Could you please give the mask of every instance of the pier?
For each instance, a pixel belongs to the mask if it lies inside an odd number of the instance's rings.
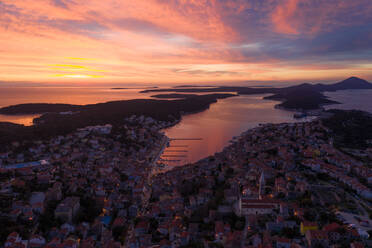
[[[170,138],[169,136],[168,142],[169,140],[167,147],[162,153],[160,159],[159,157],[159,162],[166,164],[170,164],[171,163],[175,164],[185,162],[187,161],[190,144],[185,143],[188,141],[199,141],[203,140],[203,138],[197,137],[176,137]]]
[[[158,161],[163,162],[179,162],[182,160],[177,160],[165,159],[161,159]]]
[[[188,150],[167,150],[164,152],[188,152]]]
[[[178,158],[176,157],[184,158],[188,156],[186,155],[162,155],[162,157],[173,157]]]

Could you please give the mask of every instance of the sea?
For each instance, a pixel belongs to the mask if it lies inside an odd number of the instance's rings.
[[[13,105],[28,103],[63,103],[80,105],[93,104],[111,101],[137,99],[149,99],[154,94],[148,93],[138,93],[145,89],[149,89],[149,87],[140,87],[124,88],[119,90],[106,87],[0,87],[0,108]],[[33,124],[32,120],[40,115],[18,115],[12,116],[0,114],[0,121],[11,122],[28,126]]]
[[[164,163],[169,168],[195,162],[222,150],[235,137],[249,129],[265,123],[289,123],[312,120],[311,118],[298,120],[293,117],[293,112],[275,108],[277,101],[265,100],[263,95],[250,95],[221,99],[202,112],[185,115],[178,124],[162,131],[171,139],[169,146],[165,150],[162,156]],[[135,87],[117,90],[106,87],[11,87],[0,87],[0,107],[26,103],[63,103],[84,105],[117,100],[142,99],[148,99],[155,93],[139,93],[148,87]],[[324,95],[343,104],[326,105],[326,109],[357,109],[372,112],[372,90],[346,90],[334,92],[328,92]],[[27,125],[32,125],[32,120],[39,115],[20,115],[14,116],[0,115],[0,121],[4,121]]]

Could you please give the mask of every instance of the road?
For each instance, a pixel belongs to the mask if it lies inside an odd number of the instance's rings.
[[[155,174],[156,168],[156,164],[163,152],[167,146],[169,139],[168,137],[164,135],[162,139],[159,147],[158,150],[153,151],[152,153],[155,153],[155,156],[152,156],[153,158],[149,165],[151,168],[151,170],[147,177],[146,184],[148,188],[149,192],[147,193],[148,197],[143,197],[142,200],[141,207],[137,214],[137,217],[144,215],[147,210],[149,202],[151,195],[152,178]],[[127,234],[127,241],[131,239],[134,235],[134,227],[133,223],[129,226]],[[125,246],[123,247],[128,247],[128,242]]]

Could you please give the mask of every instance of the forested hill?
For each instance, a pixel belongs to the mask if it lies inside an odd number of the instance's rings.
[[[29,104],[18,105],[2,109],[8,113],[33,113],[46,113],[36,120],[37,125],[30,126],[26,126],[8,123],[0,123],[0,144],[8,144],[9,142],[18,140],[39,139],[70,133],[78,128],[94,125],[112,124],[117,125],[123,123],[124,118],[134,115],[140,116],[141,115],[148,116],[158,120],[167,121],[171,121],[180,120],[182,113],[196,112],[205,110],[213,103],[217,101],[217,99],[235,96],[232,94],[212,94],[192,97],[176,100],[159,100],[145,99],[118,101],[88,105]],[[61,109],[63,111],[71,111],[71,113],[60,113]]]
[[[279,106],[289,109],[303,110],[318,109],[325,104],[332,104],[337,103],[328,99],[322,93],[322,92],[352,89],[372,89],[372,84],[363,79],[355,77],[351,77],[347,79],[333,84],[303,84],[281,88],[267,87],[263,88],[245,87],[232,87],[226,86],[202,88],[196,87],[184,88],[186,87],[179,87],[164,89],[153,89],[142,91],[143,93],[152,92],[162,92],[193,93],[218,92],[235,92],[241,95],[262,94],[275,94],[264,99],[278,100],[283,102]]]

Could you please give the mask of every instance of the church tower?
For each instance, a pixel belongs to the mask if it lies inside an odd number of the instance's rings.
[[[263,194],[264,196],[265,181],[264,176],[264,172],[262,172],[260,177],[259,184],[259,199],[262,199]]]

